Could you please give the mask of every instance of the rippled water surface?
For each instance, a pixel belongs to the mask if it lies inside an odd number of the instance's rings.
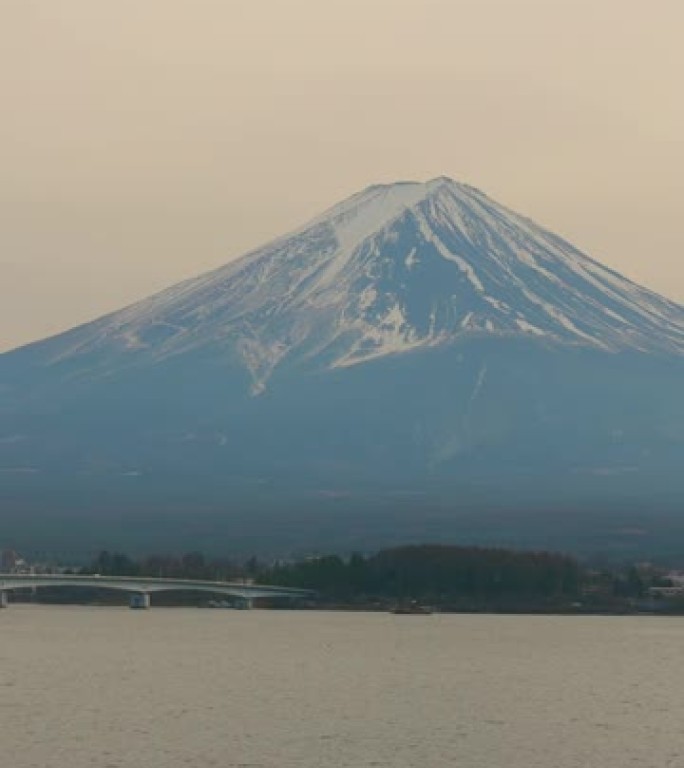
[[[124,609],[14,606],[0,614],[0,754],[3,766],[14,768],[165,768],[218,766],[275,767],[389,766],[495,768],[608,768],[684,766],[684,619],[473,616],[395,616],[380,614],[159,609],[141,613]]]

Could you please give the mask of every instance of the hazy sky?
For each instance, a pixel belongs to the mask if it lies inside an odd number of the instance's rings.
[[[126,304],[170,283],[218,265],[295,226],[341,198],[373,183],[448,175],[467,182],[561,234],[598,259],[680,302],[684,300],[684,101],[682,95],[684,4],[681,0],[359,0],[0,0],[0,350],[46,335]]]

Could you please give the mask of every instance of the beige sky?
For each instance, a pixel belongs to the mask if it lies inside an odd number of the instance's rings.
[[[299,224],[337,200],[372,183],[447,175],[465,181],[558,232],[598,259],[679,302],[684,301],[684,103],[682,96],[684,3],[677,0],[351,0],[0,0],[0,349],[6,349],[84,321],[226,261]]]

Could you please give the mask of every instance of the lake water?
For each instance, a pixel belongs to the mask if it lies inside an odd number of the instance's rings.
[[[663,768],[684,765],[684,619],[640,617],[395,616],[383,614],[159,609],[137,613],[126,609],[14,606],[0,613],[0,761],[6,768],[193,768],[241,766],[251,768],[373,766],[499,768]]]

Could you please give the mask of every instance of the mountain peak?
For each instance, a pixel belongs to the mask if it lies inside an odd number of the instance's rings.
[[[446,176],[440,176],[426,182],[406,181],[372,185],[333,206],[307,224],[303,231],[326,222],[333,226],[341,246],[348,249],[356,246],[366,238],[375,233],[381,231],[408,210],[413,210],[426,200],[438,198],[441,194],[467,198],[474,195],[483,197],[483,194],[473,187],[457,182]]]
[[[610,352],[628,349],[647,353],[684,354],[684,308],[638,286],[592,260],[560,238],[497,203],[473,187],[442,176],[423,182],[408,181],[370,186],[324,212],[303,227],[211,273],[174,287],[138,304],[38,346],[46,363],[78,359],[111,371],[121,365],[152,365],[161,359],[202,349],[237,360],[251,375],[253,392],[261,392],[277,367],[302,363],[323,369],[356,365],[381,356],[452,344],[470,336],[524,337],[555,345],[579,345]]]

